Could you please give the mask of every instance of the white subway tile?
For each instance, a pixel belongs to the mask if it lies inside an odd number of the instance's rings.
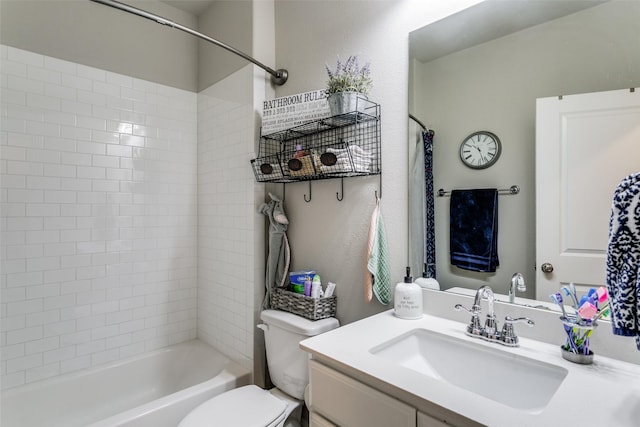
[[[59,347],[59,336],[51,337],[32,341],[25,343],[25,349],[26,355],[30,355],[36,353],[44,353],[44,352],[56,349]]]
[[[73,359],[76,355],[76,351],[75,346],[66,346],[50,350],[43,353],[43,363],[47,364]]]
[[[132,149],[133,148],[129,146],[113,145],[108,145],[107,148],[107,155],[112,156],[127,157],[131,157],[133,154]],[[122,139],[124,135],[121,135],[121,139]]]
[[[54,150],[64,152],[76,152],[76,141],[74,140],[62,138],[55,138],[47,137],[45,141],[45,147],[49,150]]]
[[[31,258],[27,259],[27,271],[32,272],[60,269],[60,258],[55,256],[51,257]],[[49,295],[38,295],[40,286],[30,286],[27,291],[28,298],[37,298],[45,296],[52,296],[48,292],[44,292]],[[52,294],[57,296],[57,293]]]
[[[61,186],[60,182],[60,178],[55,177],[33,176],[26,176],[26,188],[34,190],[59,190]]]
[[[44,171],[44,167],[43,164],[19,161],[7,161],[7,174],[24,175],[43,175]]]
[[[59,310],[55,309],[53,310],[48,310],[46,311],[33,313],[26,315],[26,327],[33,327],[40,326],[45,324],[54,323],[60,321],[60,314]]]
[[[55,84],[47,83],[45,85],[44,92],[46,96],[58,99],[60,100],[60,105],[58,109],[62,108],[61,107],[61,102],[64,100],[75,102],[77,95],[77,91],[75,88],[67,86],[60,83]]]
[[[45,164],[41,167],[43,167],[43,171],[41,174],[46,176],[63,177],[71,178],[76,177],[76,166],[71,165],[51,164]]]
[[[62,152],[60,155],[60,163],[81,166],[91,166],[92,163],[90,154],[78,153],[72,153]]]
[[[106,179],[106,173],[105,168],[97,167],[81,166],[77,166],[77,178],[102,179]]]
[[[67,87],[84,90],[86,91],[90,91],[92,86],[92,81],[89,79],[81,77],[75,75],[63,73],[61,76],[61,85]]]
[[[8,331],[6,341],[7,345],[17,344],[35,340],[43,338],[43,330],[42,326],[37,326],[35,327],[26,328],[13,331]]]
[[[14,75],[8,75],[7,78],[7,88],[18,91],[24,92],[29,95],[33,94],[37,94],[41,95],[44,94],[44,83],[32,81],[25,77]]]
[[[8,316],[4,317],[2,322],[1,327],[2,332],[5,332],[24,329],[26,326],[26,314],[19,314],[14,316]],[[18,290],[24,290],[24,288],[15,288]],[[22,298],[15,301],[20,301],[25,298]],[[12,301],[6,301],[7,303]]]
[[[33,354],[8,360],[7,363],[7,373],[11,373],[24,370],[42,365],[42,352],[37,354]]]
[[[81,141],[84,140],[89,140],[91,136],[91,129],[79,128],[74,126],[70,126],[60,125],[60,136]]]
[[[59,336],[72,333],[76,331],[76,321],[72,320],[64,320],[66,321],[61,321],[50,323],[43,325],[43,333],[45,337]]]
[[[43,283],[43,276],[42,272],[27,272],[23,273],[14,273],[6,275],[7,287],[38,285]],[[42,307],[42,300],[33,300],[35,301],[9,303],[7,306],[7,313],[10,315],[23,314],[29,312],[37,311],[39,307]],[[24,308],[29,311],[20,311]]]
[[[81,128],[85,128],[100,131],[106,131],[106,120],[102,118],[91,117],[77,116],[76,119],[76,125]]]

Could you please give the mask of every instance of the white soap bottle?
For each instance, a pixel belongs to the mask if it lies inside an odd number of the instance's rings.
[[[416,279],[415,282],[417,284],[422,288],[427,289],[440,290],[440,286],[438,281],[434,278],[428,277],[427,269],[427,265],[425,262],[422,277]]]
[[[395,288],[394,297],[394,314],[398,317],[404,319],[419,319],[423,317],[423,311],[422,290],[420,286],[413,282],[410,273],[410,267],[406,267],[406,275],[403,282],[398,283]]]

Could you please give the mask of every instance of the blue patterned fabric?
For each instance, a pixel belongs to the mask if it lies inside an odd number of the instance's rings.
[[[425,267],[426,277],[432,278],[436,278],[436,259],[435,236],[434,190],[433,175],[433,146],[434,130],[424,130],[422,136],[424,145],[425,179],[426,184],[425,187],[426,223],[425,255]]]
[[[612,315],[613,334],[625,336],[635,336],[638,350],[640,350],[640,186],[640,173],[633,173],[621,181],[614,192],[609,227],[609,237],[606,264],[606,277]]]
[[[455,190],[451,191],[450,210],[450,248],[451,264],[463,269],[481,272],[495,272],[499,262],[497,247],[498,215],[498,189],[476,189],[474,190]]]

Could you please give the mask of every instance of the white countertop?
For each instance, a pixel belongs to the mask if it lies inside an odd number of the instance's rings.
[[[421,320],[404,320],[393,316],[393,309],[302,341],[301,348],[310,353],[314,359],[333,367],[358,380],[375,387],[429,414],[436,415],[443,408],[479,423],[491,426],[523,427],[527,426],[636,427],[640,425],[640,366],[618,360],[596,355],[592,365],[578,365],[565,360],[561,357],[559,346],[520,337],[520,347],[510,348],[464,335],[466,324],[425,314]],[[412,330],[420,328],[435,331],[475,343],[481,346],[487,346],[563,367],[568,370],[568,374],[547,406],[538,413],[515,409],[445,382],[403,367],[369,352],[370,349]],[[526,384],[514,384],[504,393],[526,393]]]

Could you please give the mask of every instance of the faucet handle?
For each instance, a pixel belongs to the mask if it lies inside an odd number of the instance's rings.
[[[534,321],[528,318],[524,317],[518,318],[514,318],[510,316],[506,316],[505,319],[501,335],[501,340],[504,345],[515,347],[519,345],[519,339],[515,334],[513,324],[516,323],[524,323],[528,326],[531,327],[535,325]]]
[[[455,310],[458,311],[464,310],[472,314],[472,315],[476,315],[480,312],[479,311],[474,305],[471,309],[466,306],[463,305],[458,303],[454,307]]]
[[[472,315],[469,325],[467,326],[466,333],[472,336],[479,336],[482,334],[483,330],[481,326],[479,316],[480,310],[477,305],[473,305],[471,309],[461,304],[455,304],[454,309],[458,311],[465,310]]]

